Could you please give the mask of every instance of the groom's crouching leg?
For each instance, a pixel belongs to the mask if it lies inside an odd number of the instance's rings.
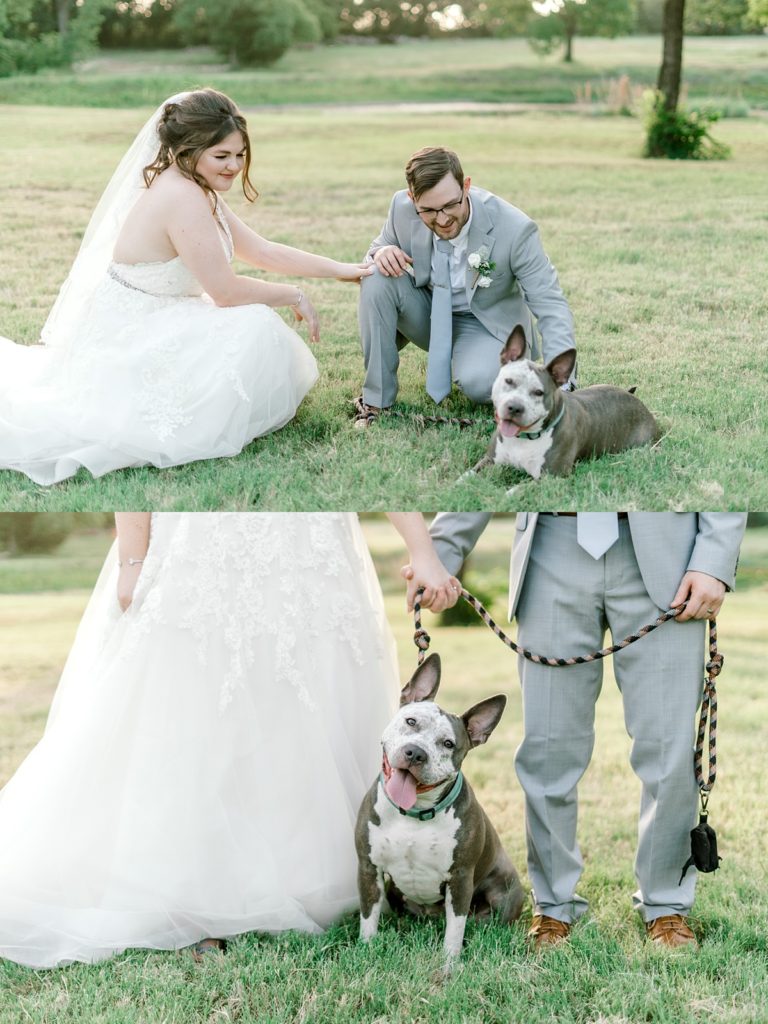
[[[420,335],[425,328],[428,345],[429,325],[429,308],[422,289],[417,289],[407,274],[398,277],[387,277],[378,272],[362,280],[359,307],[359,324],[365,367],[365,379],[363,389],[363,403],[378,409],[390,407],[396,399],[398,388],[399,349],[406,341],[404,334],[397,334],[403,326],[409,338],[420,344]]]
[[[462,319],[456,318],[456,329],[452,358],[452,375],[459,389],[473,402],[479,404],[490,404],[492,385],[498,373],[500,363],[501,343],[483,328],[475,319],[465,315]]]

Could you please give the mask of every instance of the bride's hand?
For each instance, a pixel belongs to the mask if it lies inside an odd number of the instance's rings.
[[[343,282],[359,283],[362,278],[372,275],[375,269],[374,262],[364,262],[362,263],[339,263],[338,266],[339,273],[336,275],[336,279]]]
[[[309,330],[309,339],[313,342],[318,342],[320,337],[319,332],[319,323],[318,316],[311,301],[306,294],[302,293],[301,299],[299,303],[291,307],[298,322],[299,321],[306,320]]]
[[[402,567],[400,571],[401,575],[407,582],[406,595],[407,611],[412,612],[417,590],[423,586],[424,592],[420,600],[421,608],[428,608],[436,614],[455,605],[460,595],[461,583],[456,577],[449,574],[437,557],[429,557],[422,559],[413,559],[412,563]]]
[[[117,596],[120,607],[123,612],[129,608],[132,602],[136,585],[142,569],[142,564],[131,565],[125,564],[119,570],[117,589]]]

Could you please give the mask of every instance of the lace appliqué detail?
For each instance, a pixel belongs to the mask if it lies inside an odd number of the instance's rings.
[[[147,364],[141,371],[142,387],[137,410],[161,443],[167,442],[183,427],[192,422],[192,415],[186,412],[189,406],[187,399],[190,393],[190,386],[179,371],[180,362],[183,358],[183,338],[178,336],[164,337],[152,351]]]
[[[317,708],[312,689],[314,653],[326,646],[345,644],[357,665],[364,662],[359,634],[361,623],[375,616],[362,583],[366,573],[352,542],[347,514],[189,513],[175,531],[164,571],[181,579],[179,626],[188,633],[199,663],[217,673],[210,683],[219,686],[219,712],[224,713],[237,689],[246,686],[290,685],[308,709]]]

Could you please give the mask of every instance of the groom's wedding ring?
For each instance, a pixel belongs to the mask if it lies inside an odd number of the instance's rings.
[[[707,609],[706,607],[706,612],[709,614],[714,614],[715,610],[714,608],[708,607]]]

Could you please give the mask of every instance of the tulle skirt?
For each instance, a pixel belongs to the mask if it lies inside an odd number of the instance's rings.
[[[122,615],[116,600],[116,553],[110,552],[81,624],[52,706],[44,736],[0,794],[0,955],[36,968],[99,959],[129,947],[176,949],[208,936],[225,937],[252,930],[318,932],[357,903],[353,828],[359,803],[380,767],[380,732],[395,709],[397,694],[395,652],[374,570],[356,518],[342,514],[153,514],[151,542],[132,606]]]
[[[72,327],[72,341],[63,347],[22,346],[0,337],[0,468],[19,470],[41,485],[53,484],[85,467],[96,477],[120,468],[145,465],[164,467],[237,454],[253,439],[280,428],[291,419],[318,376],[316,360],[301,338],[272,309],[262,304],[220,308],[203,296],[155,296],[131,289],[106,277],[97,290],[86,321]]]

